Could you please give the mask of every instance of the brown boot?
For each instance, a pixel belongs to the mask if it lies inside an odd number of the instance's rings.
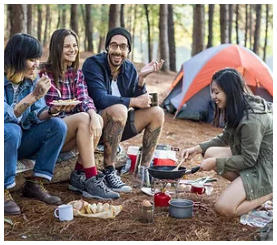
[[[33,179],[28,179],[30,180],[26,180],[26,181],[23,188],[23,196],[31,198],[34,198],[44,202],[48,204],[56,204],[58,205],[62,203],[60,198],[56,196],[50,195],[43,185],[42,181],[40,178],[39,180]]]
[[[4,192],[4,215],[17,215],[21,214],[20,208],[13,199],[8,189],[5,189]]]

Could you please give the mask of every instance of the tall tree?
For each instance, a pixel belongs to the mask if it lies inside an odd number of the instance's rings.
[[[244,42],[244,46],[247,47],[248,33],[249,26],[247,25],[249,24],[248,21],[249,16],[248,15],[248,4],[245,4],[245,33]]]
[[[137,10],[138,6],[139,5],[135,4],[133,6],[134,13],[133,16],[134,21],[133,19],[132,34],[132,42],[133,52],[131,54],[131,59],[134,60],[134,56],[135,52],[134,53],[135,41],[136,26],[137,24]]]
[[[100,29],[98,25],[98,30],[100,34],[98,46],[98,53],[99,53],[104,50],[105,50],[105,36],[106,32],[105,34],[107,28],[105,24],[104,26],[103,24],[102,25]],[[100,18],[101,22],[99,23],[105,23],[107,22],[106,19],[107,14],[106,12],[107,6],[105,5],[101,5],[101,16]]]
[[[78,5],[76,4],[71,4],[71,14],[70,25],[72,30],[78,34]]]
[[[168,37],[169,55],[169,67],[171,71],[176,71],[176,55],[175,38],[174,22],[173,17],[173,8],[172,4],[168,4]]]
[[[85,10],[86,14],[85,13],[86,19],[85,27],[86,33],[87,47],[87,51],[89,51],[93,52],[93,25],[91,15],[91,6],[90,4],[86,4],[85,6]]]
[[[209,8],[208,13],[209,17],[208,24],[208,39],[207,48],[212,47],[213,45],[213,27],[214,11],[214,6],[216,5],[212,4],[209,4]]]
[[[41,5],[37,5],[37,37],[39,41],[43,40],[41,39],[42,31],[42,7]]]
[[[66,5],[63,4],[62,7],[62,13],[61,22],[61,26],[62,28],[66,28]]]
[[[120,4],[110,4],[109,17],[109,30],[115,27],[119,27],[120,25]]]
[[[193,5],[193,24],[192,43],[192,51],[191,55],[193,56],[198,53],[202,51],[204,48],[205,27],[205,16],[204,5],[202,4],[197,4]]]
[[[236,4],[236,43],[239,44],[239,4]]]
[[[220,35],[221,43],[227,43],[227,30],[228,32],[227,25],[227,5],[225,4],[220,4]]]
[[[23,32],[24,15],[23,6],[22,4],[10,4],[9,3],[8,8],[10,19],[10,37],[17,33]]]
[[[147,35],[148,51],[148,61],[151,62],[153,58],[152,52],[151,39],[151,32],[149,14],[149,9],[148,4],[144,4],[145,13],[146,17],[147,29]]]
[[[159,19],[159,34],[160,52],[160,58],[164,60],[165,60],[165,62],[162,68],[163,71],[168,72],[169,70],[169,56],[168,37],[168,8],[167,4],[160,4]]]
[[[228,39],[229,43],[232,43],[232,35],[233,19],[233,6],[234,5],[230,4],[228,6],[228,14],[229,12],[228,17]]]
[[[32,28],[33,30],[32,25],[32,9],[33,5],[32,4],[28,4],[27,7],[27,33],[31,35],[32,35]]]
[[[267,45],[268,37],[268,33],[269,17],[269,4],[266,4],[266,19],[265,24],[266,22],[265,31],[265,38],[264,42],[263,55],[263,60],[266,61],[266,53]]]
[[[50,5],[46,5],[46,9],[45,22],[44,35],[43,42],[43,46],[46,46],[47,41],[48,37],[48,31],[50,19]]]
[[[125,28],[124,13],[124,6],[126,5],[122,4],[121,3],[120,14],[120,26]]]
[[[253,37],[253,5],[250,4],[249,7],[249,48],[252,49]]]
[[[261,12],[262,6],[261,4],[257,4],[256,7],[256,21],[255,26],[254,39],[253,52],[254,52],[258,55],[259,55],[260,43],[260,39],[261,23]]]

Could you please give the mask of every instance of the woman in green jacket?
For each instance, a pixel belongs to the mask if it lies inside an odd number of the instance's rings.
[[[268,200],[272,199],[273,154],[273,128],[272,105],[261,98],[253,96],[245,93],[244,81],[238,72],[234,69],[226,68],[215,73],[212,78],[211,87],[211,96],[216,105],[215,124],[219,124],[219,119],[224,120],[225,126],[222,133],[209,141],[201,143],[199,145],[183,150],[183,156],[185,159],[193,157],[196,153],[202,153],[204,157],[200,165],[200,169],[204,171],[215,170],[218,174],[231,181],[231,183],[223,192],[219,197],[215,204],[215,209],[219,214],[227,216],[239,216],[259,206]]]

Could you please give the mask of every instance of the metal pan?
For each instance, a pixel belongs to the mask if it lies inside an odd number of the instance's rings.
[[[151,176],[158,179],[177,179],[183,177],[183,175],[188,174],[192,174],[196,172],[200,169],[200,166],[195,167],[191,169],[187,169],[184,167],[180,167],[178,171],[171,171],[176,167],[174,166],[153,166],[148,168],[148,171]]]

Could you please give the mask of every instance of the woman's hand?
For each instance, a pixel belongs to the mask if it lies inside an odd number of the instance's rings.
[[[44,96],[45,96],[48,91],[49,90],[51,86],[51,81],[49,77],[48,79],[48,76],[43,75],[38,81],[35,86],[34,90],[32,92],[33,97],[37,100],[38,100]]]
[[[202,162],[200,164],[200,170],[207,171],[214,170],[216,167],[216,158],[209,158],[202,160]]]
[[[202,153],[202,150],[200,146],[198,144],[197,146],[191,147],[183,150],[181,156],[183,160],[183,161],[192,159],[196,154]]]
[[[90,135],[96,137],[96,138],[100,138],[102,134],[102,129],[103,127],[102,120],[101,116],[97,114],[94,110],[89,110],[88,112],[90,116],[90,123],[89,127]]]

